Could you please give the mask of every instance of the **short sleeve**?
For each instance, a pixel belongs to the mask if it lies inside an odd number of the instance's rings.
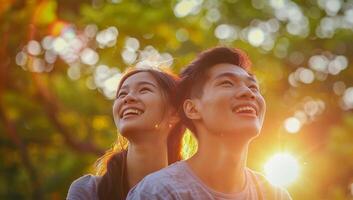
[[[172,190],[168,189],[168,185],[165,184],[156,180],[155,181],[153,177],[150,177],[146,176],[143,180],[130,190],[126,199],[129,200],[143,200],[147,199],[152,200],[173,200],[175,199],[172,194]]]
[[[96,188],[96,183],[95,176],[89,175],[85,175],[76,180],[71,184],[67,195],[66,200],[93,200],[97,199]]]
[[[290,195],[287,190],[286,190],[281,187],[275,186],[270,183],[264,176],[256,172],[251,172],[254,173],[256,176],[258,178],[256,179],[260,181],[260,185],[262,185],[262,188],[266,199],[285,200],[292,200],[291,196]]]

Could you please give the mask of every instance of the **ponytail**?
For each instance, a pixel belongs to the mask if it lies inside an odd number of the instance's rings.
[[[102,177],[98,185],[98,198],[101,200],[124,200],[126,197],[129,190],[126,171],[126,162],[127,150],[123,150],[123,151],[113,154],[108,161],[106,167],[106,171]]]

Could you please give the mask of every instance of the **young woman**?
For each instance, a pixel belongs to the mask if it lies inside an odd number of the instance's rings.
[[[67,198],[68,200],[89,199],[94,200],[125,199],[128,191],[148,174],[163,168],[181,159],[180,153],[182,136],[185,129],[178,117],[175,102],[175,96],[178,78],[168,73],[150,69],[136,69],[124,75],[118,87],[116,98],[113,107],[113,114],[115,123],[121,133],[128,141],[127,149],[121,146],[121,140],[117,141],[115,146],[100,159],[98,161],[98,166],[101,176],[86,175],[73,182],[70,187]]]

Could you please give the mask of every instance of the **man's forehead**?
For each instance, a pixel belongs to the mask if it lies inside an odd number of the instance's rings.
[[[223,64],[218,64],[214,66],[210,69],[208,74],[209,76],[209,78],[214,79],[222,77],[243,77],[251,81],[257,82],[256,76],[253,74],[247,71],[243,68],[234,64],[222,63]]]

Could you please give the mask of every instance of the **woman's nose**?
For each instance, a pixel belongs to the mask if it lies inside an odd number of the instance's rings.
[[[131,103],[136,102],[137,98],[136,98],[135,94],[131,93],[129,93],[124,97],[124,101],[122,101],[126,104],[127,103]]]

